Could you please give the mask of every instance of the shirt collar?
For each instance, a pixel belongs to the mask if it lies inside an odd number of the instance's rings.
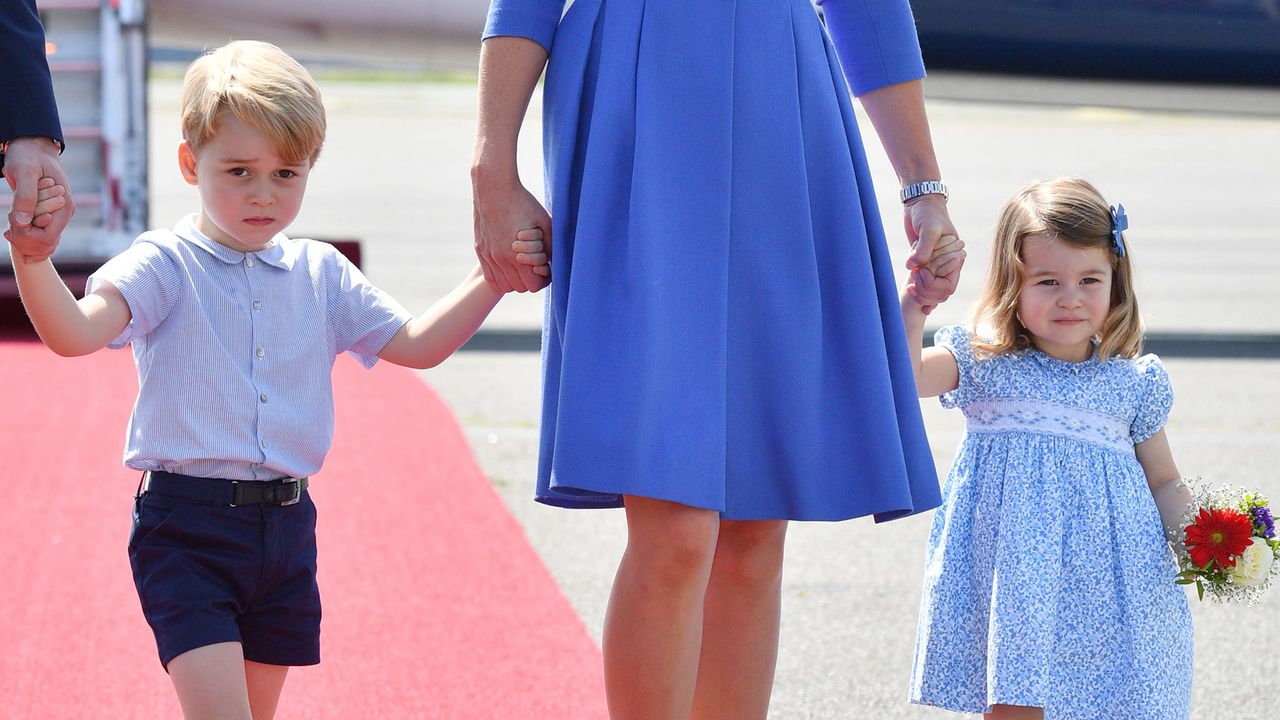
[[[174,234],[182,238],[228,264],[237,264],[242,263],[246,255],[251,255],[269,265],[285,270],[290,270],[293,265],[292,253],[287,252],[285,247],[289,240],[282,232],[275,235],[270,246],[262,250],[251,253],[240,252],[215,241],[196,228],[197,215],[191,214],[181,219],[173,230]]]

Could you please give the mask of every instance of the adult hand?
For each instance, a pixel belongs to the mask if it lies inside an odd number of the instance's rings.
[[[502,292],[536,292],[548,284],[549,278],[535,270],[550,260],[551,250],[551,218],[539,202],[516,180],[497,182],[477,178],[473,185],[473,213],[475,250],[486,280]],[[519,234],[530,229],[540,229],[545,262],[532,265],[518,262],[513,241],[525,238]]]
[[[71,197],[69,184],[58,159],[59,148],[55,141],[41,137],[22,137],[9,141],[2,172],[14,193],[13,204],[8,217],[10,228],[5,234],[26,263],[40,262],[53,254],[63,231],[76,211]],[[66,189],[65,205],[52,213],[40,215],[36,211],[40,179],[52,178],[55,184]]]
[[[912,270],[928,262],[933,255],[939,240],[944,235],[950,235],[958,238],[958,234],[949,217],[945,197],[937,194],[926,194],[908,201],[904,206],[904,228],[913,251],[907,259],[907,269]]]

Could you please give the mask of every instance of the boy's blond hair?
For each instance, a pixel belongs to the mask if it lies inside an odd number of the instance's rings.
[[[268,43],[253,41],[235,41],[203,55],[190,64],[184,79],[181,107],[181,124],[183,137],[194,153],[216,133],[220,115],[227,112],[265,135],[282,158],[291,163],[314,163],[318,157],[326,133],[326,117],[318,88],[309,72],[281,49]]]
[[[1021,189],[1004,206],[995,232],[990,269],[986,287],[974,310],[974,323],[984,341],[974,341],[974,348],[982,355],[1006,353],[1027,348],[1030,343],[1029,333],[1017,316],[1018,303],[1026,272],[1022,257],[1023,242],[1030,235],[1049,235],[1078,248],[1103,248],[1107,250],[1113,270],[1110,310],[1097,337],[1096,356],[1104,360],[1114,356],[1133,358],[1142,350],[1143,328],[1134,290],[1131,248],[1126,238],[1124,242],[1126,253],[1123,257],[1111,250],[1112,240],[1110,207],[1095,187],[1081,178],[1065,177],[1053,180],[1036,182]]]

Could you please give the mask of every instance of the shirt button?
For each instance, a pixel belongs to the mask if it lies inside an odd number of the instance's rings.
[[[261,440],[260,443],[261,448],[265,449],[269,446],[266,440]]]
[[[262,393],[261,395],[260,393],[260,402],[265,403],[269,402],[268,401],[268,397],[266,393]]]
[[[265,351],[263,347],[258,347],[256,350],[256,356],[259,358],[263,358],[265,354]]]
[[[245,262],[246,267],[251,268],[254,266],[254,261],[252,257],[246,257]]]
[[[262,302],[259,300],[254,300],[252,304],[254,310],[261,310],[262,306]]]

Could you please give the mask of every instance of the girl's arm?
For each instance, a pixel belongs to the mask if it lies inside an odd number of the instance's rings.
[[[436,367],[470,339],[504,294],[486,280],[478,264],[461,284],[421,315],[404,324],[378,354],[379,358],[400,365],[421,369]],[[546,277],[549,273],[541,230],[529,228],[516,233],[516,240],[508,244],[519,267],[531,270],[537,277]]]
[[[1161,429],[1149,438],[1135,446],[1135,453],[1143,469],[1162,521],[1167,537],[1177,538],[1184,515],[1194,499],[1175,464],[1165,432]]]
[[[541,227],[549,248],[551,241],[551,218],[544,208],[523,186],[518,175],[516,153],[518,135],[531,95],[547,59],[547,52],[542,45],[525,37],[489,37],[482,43],[478,86],[479,98],[476,140],[472,167],[474,236],[476,253],[486,279],[502,291],[538,291],[547,281],[516,262],[508,246],[519,229]]]
[[[109,283],[104,283],[92,293],[77,301],[58,274],[51,261],[47,259],[31,264],[22,262],[14,249],[11,254],[21,300],[41,340],[57,354],[66,357],[86,355],[103,348],[123,331],[131,319],[131,312],[125,299],[118,289]]]
[[[919,397],[934,397],[955,389],[959,382],[959,369],[955,357],[946,349],[937,347],[923,348],[923,335],[926,312],[921,301],[913,296],[910,290],[904,290],[901,297],[901,306],[905,330]]]

